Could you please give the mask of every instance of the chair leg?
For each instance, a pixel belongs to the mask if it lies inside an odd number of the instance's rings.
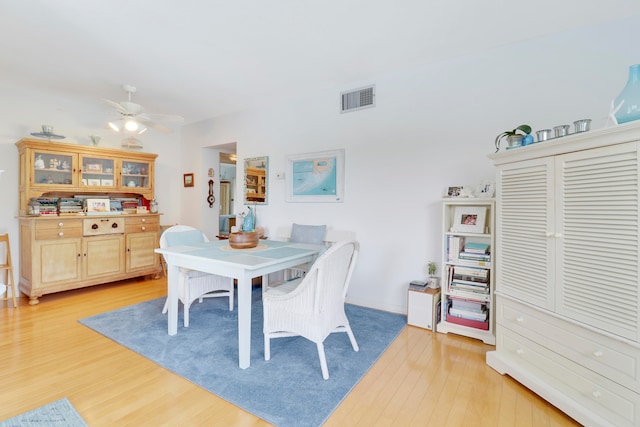
[[[229,293],[229,311],[233,311],[234,303],[234,290],[232,289]]]
[[[16,287],[13,274],[13,270],[9,268],[8,273],[8,280],[11,284],[11,288],[13,305],[14,308],[17,308],[16,295]],[[9,286],[7,286],[7,293],[9,289]]]
[[[319,342],[320,343],[316,343],[318,351],[321,367],[323,379],[327,380],[328,379],[329,379],[328,367],[327,366],[323,343]]]
[[[348,335],[354,351],[358,352],[359,351],[359,347],[357,343],[354,335],[351,328],[350,329],[350,325],[347,324],[345,328]]]
[[[269,335],[265,333],[264,336],[264,356],[266,361],[269,361],[270,359],[270,340]]]
[[[168,310],[168,297],[165,301],[165,303],[162,310],[162,314],[166,314]]]
[[[183,320],[184,327],[188,327],[189,325],[189,312],[190,304],[183,304],[184,306],[184,322]]]

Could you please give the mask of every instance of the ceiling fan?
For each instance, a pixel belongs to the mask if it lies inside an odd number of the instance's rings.
[[[126,84],[121,86],[128,95],[128,100],[119,102],[104,99],[102,100],[114,109],[118,115],[117,119],[109,121],[108,127],[117,132],[121,131],[132,136],[141,134],[145,132],[150,128],[158,130],[164,133],[173,133],[172,129],[158,122],[161,121],[168,121],[176,123],[181,123],[185,121],[180,115],[169,115],[153,114],[145,112],[141,105],[131,101],[132,96],[137,90],[135,86]]]

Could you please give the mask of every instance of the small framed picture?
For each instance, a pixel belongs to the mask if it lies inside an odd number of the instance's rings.
[[[113,186],[113,180],[111,179],[102,179],[101,181],[101,185],[104,186],[109,186],[109,187]]]
[[[101,186],[101,180],[99,179],[87,179],[87,182],[88,186]]]
[[[472,206],[460,206],[455,208],[451,231],[456,232],[476,233],[481,234],[485,232],[486,216],[486,207]]]
[[[86,204],[87,212],[110,212],[110,199],[86,199]]]
[[[457,197],[461,196],[463,190],[463,186],[449,186],[447,192],[447,197]]]
[[[102,171],[102,165],[97,163],[95,164],[86,164],[85,166],[86,172],[91,173],[101,173]]]
[[[184,187],[193,187],[194,185],[194,174],[192,173],[186,173],[188,174],[184,174]]]

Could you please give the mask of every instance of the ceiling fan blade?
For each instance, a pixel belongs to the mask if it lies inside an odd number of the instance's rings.
[[[118,113],[123,114],[128,114],[128,112],[120,103],[116,102],[106,99],[103,98],[102,100],[117,111]]]
[[[185,122],[183,117],[179,115],[159,114],[151,113],[153,114],[148,114],[156,121],[160,121],[177,123],[181,123]]]
[[[149,121],[141,121],[143,125],[160,131],[161,132],[168,134],[173,132],[173,130],[161,124],[155,122]]]

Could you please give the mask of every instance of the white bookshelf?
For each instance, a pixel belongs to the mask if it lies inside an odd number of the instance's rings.
[[[442,207],[442,260],[441,279],[442,297],[440,321],[437,325],[437,333],[453,333],[481,340],[487,344],[495,345],[494,276],[492,272],[496,265],[494,228],[495,220],[495,200],[475,198],[449,198],[443,200]],[[474,320],[464,316],[450,314],[450,305],[465,304],[486,307],[486,320]],[[478,260],[462,259],[460,253],[468,243],[488,247],[488,256]],[[456,277],[473,278],[472,280],[455,279]],[[483,314],[478,314],[478,319],[482,319]]]

